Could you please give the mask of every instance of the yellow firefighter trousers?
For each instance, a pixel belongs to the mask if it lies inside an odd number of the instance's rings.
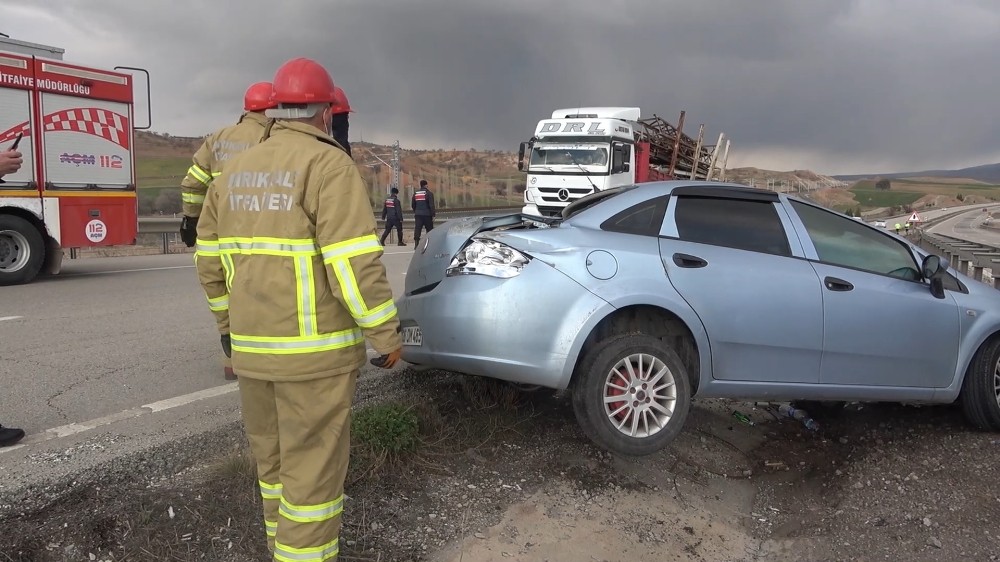
[[[349,374],[297,382],[275,382],[239,377],[243,421],[257,467],[268,545],[278,562],[323,562],[337,559],[343,506],[343,488],[349,461],[351,408],[359,370]]]

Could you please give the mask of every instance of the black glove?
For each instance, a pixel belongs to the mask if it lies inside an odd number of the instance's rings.
[[[185,243],[187,247],[192,247],[196,244],[198,217],[193,217],[183,216],[180,229],[181,240]]]
[[[229,334],[223,334],[221,337],[221,343],[225,354],[227,358],[231,358],[232,354],[231,342],[231,338]]]
[[[374,366],[385,369],[391,369],[401,358],[402,349],[400,348],[390,353],[382,355],[376,358],[370,359],[370,363]]]

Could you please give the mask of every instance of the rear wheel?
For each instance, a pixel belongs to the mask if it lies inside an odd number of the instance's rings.
[[[645,334],[631,334],[612,337],[597,343],[584,357],[574,382],[572,400],[576,417],[585,434],[598,445],[614,453],[635,456],[652,454],[667,446],[680,432],[690,407],[690,387],[688,373],[677,353],[660,339]]]
[[[968,421],[981,429],[995,431],[1000,431],[1000,337],[996,337],[979,348],[969,366],[964,380],[960,399],[964,414]]]
[[[0,286],[23,284],[32,281],[38,274],[44,261],[44,254],[45,250],[43,236],[30,222],[17,216],[3,214],[0,218]]]

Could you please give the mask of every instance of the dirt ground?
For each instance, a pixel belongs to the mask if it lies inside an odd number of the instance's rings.
[[[839,412],[813,414],[822,427],[810,433],[793,419],[778,419],[755,404],[717,400],[696,402],[683,432],[669,449],[641,459],[613,457],[591,445],[577,428],[566,396],[544,391],[526,395],[484,390],[464,377],[442,373],[410,373],[396,377],[393,387],[380,389],[380,401],[406,396],[420,404],[425,447],[417,456],[373,478],[353,468],[348,482],[340,560],[457,562],[518,561],[667,561],[1000,560],[1000,435],[972,431],[955,407],[920,407],[891,404],[853,404]],[[242,453],[241,437],[204,464],[156,478],[141,470],[119,472],[117,481],[84,482],[52,504],[0,514],[0,562],[167,560],[267,561],[253,472]],[[734,409],[748,416],[754,425],[745,424],[732,415]]]

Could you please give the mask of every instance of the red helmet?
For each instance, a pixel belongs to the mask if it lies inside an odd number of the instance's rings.
[[[258,82],[251,85],[246,91],[244,99],[244,110],[249,111],[259,111],[274,107],[276,103],[270,100],[272,92],[272,84],[269,82]]]
[[[328,72],[318,62],[305,58],[297,58],[284,63],[277,71],[274,77],[271,101],[277,104],[287,103],[296,104],[321,103],[333,103],[337,101],[336,88]]]
[[[350,113],[353,112],[346,95],[342,88],[335,86],[335,94],[336,98],[332,106],[332,114]]]

